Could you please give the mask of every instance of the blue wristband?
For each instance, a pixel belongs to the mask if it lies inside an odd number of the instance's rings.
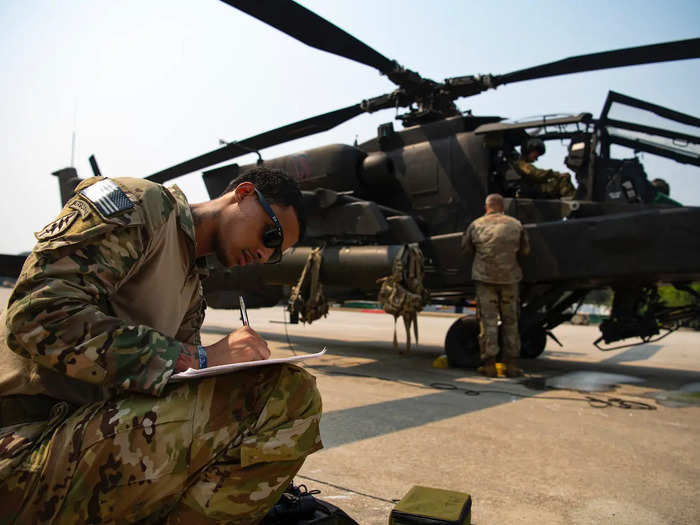
[[[199,361],[199,369],[203,369],[207,368],[207,354],[205,349],[202,345],[198,345],[197,348],[198,357]]]

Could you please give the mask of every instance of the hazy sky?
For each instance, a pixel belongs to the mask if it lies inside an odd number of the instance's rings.
[[[72,131],[76,130],[75,165],[83,178],[91,175],[88,156],[94,153],[105,176],[144,176],[217,147],[219,139],[238,140],[276,127],[392,91],[395,86],[371,68],[308,47],[217,0],[31,0],[0,0],[0,137],[0,190],[2,194],[0,252],[13,253],[31,249],[36,232],[57,214],[60,204],[57,181],[49,173],[70,164]],[[346,30],[381,53],[433,80],[468,74],[502,73],[574,55],[700,36],[700,1],[683,1],[440,1],[314,0],[301,3]],[[700,60],[694,60],[594,72],[514,84],[458,102],[461,109],[484,115],[498,115],[514,119],[541,114],[590,112],[598,116],[609,89],[699,116]],[[370,115],[363,115],[330,131],[263,151],[265,159],[335,142],[350,144],[375,137],[377,124],[393,120],[393,109]],[[663,177],[671,183],[673,197],[687,204],[700,205],[700,169],[642,156],[650,177]],[[207,199],[199,174],[193,174],[176,180],[193,202]],[[564,148],[553,147],[539,165],[563,170]],[[255,160],[249,156],[236,159],[241,164]]]

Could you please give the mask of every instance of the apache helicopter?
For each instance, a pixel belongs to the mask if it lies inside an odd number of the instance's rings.
[[[304,193],[308,215],[306,238],[285,253],[280,264],[225,269],[210,259],[211,276],[204,282],[209,305],[221,308],[236,308],[241,293],[251,306],[272,306],[288,296],[315,247],[323,247],[316,271],[329,299],[377,298],[378,280],[391,272],[405,245],[417,245],[425,258],[423,281],[433,303],[463,305],[475,294],[470,274],[471,261],[461,254],[460,235],[471,221],[482,214],[485,195],[496,191],[506,196],[506,212],[524,222],[531,238],[532,253],[523,263],[524,274],[521,317],[522,357],[540,356],[553,327],[569,319],[591,290],[611,286],[615,292],[612,316],[601,328],[605,344],[636,336],[648,342],[664,328],[666,333],[700,315],[697,305],[670,309],[657,301],[656,282],[668,282],[692,292],[687,283],[700,279],[700,245],[692,241],[700,236],[700,208],[652,205],[657,194],[638,159],[613,159],[609,154],[613,144],[699,166],[698,136],[649,125],[612,119],[611,109],[620,104],[688,126],[700,127],[700,119],[611,91],[599,119],[589,114],[507,123],[500,117],[462,114],[453,101],[510,83],[594,70],[700,57],[700,38],[577,56],[501,75],[460,76],[437,83],[403,67],[307,9],[291,1],[222,0],[310,46],[374,67],[397,86],[395,91],[235,142],[145,177],[159,183],[255,152],[259,161],[252,165],[229,164],[202,172],[209,196],[217,197],[235,176],[259,164],[284,170],[297,179]],[[579,186],[575,200],[548,199],[525,187],[510,166],[522,145],[533,135],[543,140],[569,140],[567,165],[574,173]],[[331,144],[263,162],[261,149],[328,130],[363,113],[402,107],[409,111],[397,117],[405,129],[396,132],[393,123],[379,125],[377,137],[356,145]],[[479,362],[476,319],[468,316],[457,320],[447,333],[444,347],[451,365],[474,366]],[[72,167],[57,171],[64,203],[80,180]],[[94,175],[100,175],[96,160],[90,157]]]

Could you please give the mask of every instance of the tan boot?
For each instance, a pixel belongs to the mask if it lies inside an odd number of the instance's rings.
[[[505,371],[506,376],[510,378],[519,377],[523,376],[523,371],[517,364],[514,359],[509,359],[505,361],[504,359],[506,368]]]
[[[489,359],[484,362],[482,366],[478,367],[477,372],[481,375],[493,378],[497,376],[497,371],[495,365],[495,359]]]

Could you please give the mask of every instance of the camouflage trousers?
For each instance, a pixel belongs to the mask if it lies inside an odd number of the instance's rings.
[[[476,292],[480,330],[479,336],[480,354],[482,361],[499,358],[499,316],[501,323],[502,360],[506,361],[519,357],[520,351],[520,338],[518,328],[519,302],[519,284],[493,284],[476,282]]]
[[[162,398],[133,394],[81,407],[58,423],[55,430],[49,427],[31,445],[31,452],[0,478],[0,523],[163,523],[172,524],[227,523],[241,524],[258,523],[279,498],[308,455],[322,447],[319,432],[321,400],[313,377],[301,368],[289,365],[269,365],[206,379],[169,385]],[[0,444],[18,442],[35,433],[37,422],[0,429]],[[0,454],[0,468],[5,459]]]

